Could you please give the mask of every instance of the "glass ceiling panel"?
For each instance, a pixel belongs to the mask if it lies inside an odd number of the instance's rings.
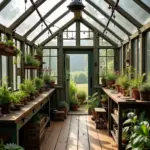
[[[132,0],[128,0],[128,3],[127,0],[120,0],[119,3],[120,6],[131,15],[136,19],[139,21],[140,21],[140,23],[144,24],[148,22],[150,20],[150,16],[148,12],[147,12],[143,9],[137,4]]]
[[[43,16],[57,4],[60,0],[48,0],[44,2],[38,9],[42,16]]]
[[[34,24],[36,24],[40,19],[36,11],[34,11],[28,18],[17,27],[16,32],[20,34],[20,35],[24,35],[30,28],[34,26]]]
[[[137,30],[136,27],[125,18],[120,14],[116,11],[115,12],[115,18],[114,20],[122,26],[125,27],[126,24],[126,30],[131,33],[137,32],[135,31]],[[110,6],[105,2],[103,0],[99,1],[100,0],[94,0],[93,2],[98,6],[106,13],[110,16],[111,14],[111,10],[107,8]],[[86,7],[85,9],[89,11],[89,12],[93,12],[94,11],[95,16],[99,16],[100,14],[100,12],[99,12],[93,7],[86,2],[84,0],[84,3]],[[105,20],[104,22],[104,19],[102,20],[101,20],[106,26],[106,24],[108,20],[106,17],[105,17],[101,14],[101,16],[103,16],[103,18],[105,18],[106,22]]]
[[[84,13],[83,14],[83,18],[91,24],[100,31],[103,32],[104,28],[101,26],[96,22]],[[120,41],[110,33],[107,31],[106,33],[108,34],[106,36],[108,37],[113,41],[119,44],[120,44]]]
[[[25,5],[24,0],[11,0],[11,2],[9,2],[5,8],[0,12],[0,23],[6,26],[7,27],[8,27],[20,16],[25,12]],[[26,9],[28,9],[31,5],[31,4],[30,0],[28,0],[26,5]]]
[[[0,0],[0,3],[4,1],[5,0]]]
[[[142,0],[142,2],[143,2],[150,7],[150,0]]]

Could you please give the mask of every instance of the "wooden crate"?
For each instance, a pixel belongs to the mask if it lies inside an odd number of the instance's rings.
[[[53,114],[53,119],[56,121],[64,121],[65,117],[65,115],[64,111],[54,111]]]

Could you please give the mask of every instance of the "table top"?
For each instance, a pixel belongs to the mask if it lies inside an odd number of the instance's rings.
[[[132,104],[149,104],[150,106],[150,101],[146,101],[136,100],[130,97],[126,97],[121,94],[122,93],[116,93],[118,92],[111,89],[102,88],[105,93],[114,101],[118,104],[122,104],[120,103],[125,104],[123,103],[129,104],[127,103]]]
[[[48,91],[44,92],[37,97],[36,100],[29,102],[29,104],[22,107],[21,106],[21,110],[17,111],[13,111],[10,113],[6,115],[1,116],[0,119],[0,123],[3,122],[16,122],[23,118],[24,117],[32,110],[38,105],[43,102],[45,98],[46,98],[53,93],[55,89],[51,89]]]

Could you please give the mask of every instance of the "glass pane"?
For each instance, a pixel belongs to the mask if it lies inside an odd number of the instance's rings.
[[[93,46],[93,40],[80,40],[80,46]]]
[[[8,27],[20,16],[25,12],[25,5],[24,0],[11,0],[11,2],[9,2],[6,6],[0,13],[0,23]],[[28,0],[27,3],[26,8],[28,9],[31,5],[31,4],[30,0]]]
[[[51,49],[50,52],[50,56],[57,56],[57,49]]]
[[[150,60],[150,41],[149,43],[150,39],[150,32],[148,32],[146,36],[146,71],[148,75],[148,79],[150,82],[150,66],[149,68]]]
[[[111,44],[101,37],[99,37],[99,46],[113,46]]]
[[[43,57],[43,62],[45,62],[45,64],[43,64],[43,68],[49,68],[50,67],[49,64],[49,57]]]
[[[99,52],[99,56],[106,56],[106,49],[100,49]]]
[[[57,36],[54,38],[45,45],[46,46],[57,46],[58,44],[57,45],[58,39],[57,41]]]
[[[107,49],[107,56],[114,56],[114,49]]]
[[[134,56],[133,61],[133,67],[137,69],[137,40],[136,38],[133,42],[133,58]]]
[[[150,7],[150,1],[148,0],[142,0],[142,2],[143,2]]]
[[[76,40],[63,40],[63,46],[76,46]]]
[[[99,68],[105,68],[106,66],[106,57],[99,57]],[[102,70],[101,71],[102,73]],[[100,74],[101,74],[101,73],[100,72]]]
[[[50,51],[49,49],[43,49],[43,56],[49,56],[50,54],[49,55]]]
[[[17,27],[16,32],[22,35],[26,33],[30,28],[34,26],[34,24],[36,24],[40,19],[36,11],[34,11],[26,20]]]
[[[115,71],[114,70],[114,57],[107,57],[107,72]]]
[[[50,67],[52,71],[51,72],[52,77],[53,76],[57,76],[57,57],[50,57]]]
[[[6,56],[2,56],[2,78],[8,77],[6,76],[8,75],[7,72],[8,71],[7,68],[8,68],[7,65],[7,57]]]
[[[128,2],[125,0],[120,0],[119,5],[126,11],[136,19],[142,23],[143,24],[147,23],[149,20],[150,16],[148,12],[147,12],[143,9],[137,4],[132,0],[129,0]],[[139,12],[140,12],[139,14],[138,12]],[[138,14],[137,16],[137,12]]]

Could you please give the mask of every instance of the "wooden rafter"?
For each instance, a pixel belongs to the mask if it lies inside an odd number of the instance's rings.
[[[99,20],[87,11],[85,10],[83,10],[84,13],[90,17],[100,25],[104,28],[105,28],[105,25]],[[108,28],[107,30],[114,36],[119,40],[122,41],[124,40],[121,38],[114,32],[110,29]]]
[[[142,8],[149,13],[150,13],[150,7],[144,3],[140,0],[132,0],[136,3]]]
[[[90,0],[84,0],[86,1],[98,11],[108,19],[109,19],[109,15],[105,12],[93,2]],[[111,19],[112,24],[113,23],[119,28],[126,34],[129,36],[132,34],[128,31],[122,26],[113,19]]]
[[[0,11],[2,11],[11,0],[3,0],[0,4]]]
[[[59,7],[67,0],[62,0],[56,4],[53,8],[46,13],[43,17],[44,20],[49,16]],[[36,28],[40,25],[41,22],[42,24],[42,20],[39,20],[37,23],[24,34],[24,37],[26,37]]]
[[[130,22],[135,26],[138,28],[142,27],[142,24],[133,17],[121,7],[118,5],[116,9],[117,13],[118,12]],[[113,6],[115,5],[115,2],[112,0],[103,0],[106,2],[110,5]]]
[[[64,30],[70,26],[75,22],[75,19],[74,18],[72,19],[63,26],[49,37],[41,43],[40,42],[40,46],[44,46],[46,44],[56,36],[60,31]]]
[[[9,28],[12,30],[16,29],[21,23],[35,11],[35,7],[33,5],[29,8],[28,9],[28,10],[21,15],[13,24],[11,24]],[[37,8],[47,0],[37,0],[35,3],[36,8]]]
[[[54,27],[54,23],[55,24],[61,19],[69,13],[69,10],[68,10],[65,12],[55,20],[50,24],[49,23],[48,28],[52,27],[53,25]],[[34,42],[47,31],[47,28],[46,28],[40,32],[32,41],[33,42]]]

